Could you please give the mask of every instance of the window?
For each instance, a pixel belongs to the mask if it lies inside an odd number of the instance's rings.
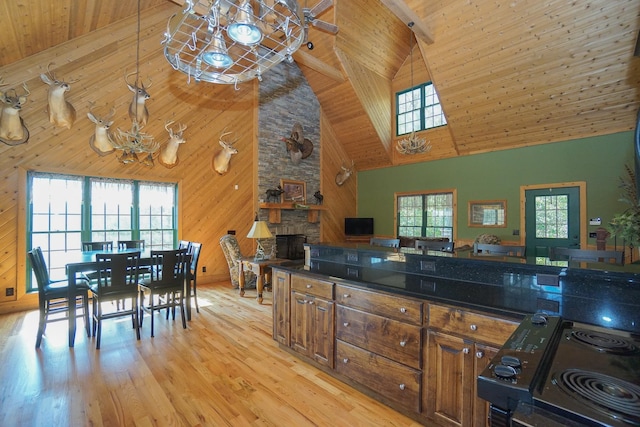
[[[397,195],[397,222],[398,226],[397,235],[411,237],[449,238],[450,242],[454,240],[453,232],[455,196],[453,192],[442,192],[438,193],[429,193],[405,195]]]
[[[144,239],[148,249],[169,249],[175,247],[177,232],[176,184],[72,176],[31,172],[28,177],[28,189],[29,195],[27,241],[28,249],[41,246],[52,278],[64,277],[66,260],[63,254],[67,251],[80,251],[82,241],[110,241]],[[27,274],[27,291],[34,290],[38,284],[32,274]]]
[[[569,199],[567,195],[552,195],[548,196],[537,196],[535,199],[535,217],[536,231],[535,229],[536,238],[556,238],[565,239],[569,237],[569,233],[568,220],[569,216],[568,211]]]
[[[446,119],[433,84],[429,82],[396,94],[396,103],[397,109],[396,113],[397,135],[402,135],[446,125]]]

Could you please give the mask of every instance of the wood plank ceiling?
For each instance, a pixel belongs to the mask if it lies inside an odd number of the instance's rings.
[[[336,137],[359,170],[459,156],[631,130],[635,125],[640,95],[640,58],[633,56],[640,23],[640,2],[632,0],[597,0],[580,2],[564,0],[515,0],[508,2],[487,0],[334,0],[334,6],[317,18],[339,25],[338,35],[329,35],[311,27],[309,38],[314,44],[314,49],[301,48],[294,56],[317,96]],[[136,14],[137,2],[62,0],[21,0],[0,2],[0,78],[3,66]],[[430,153],[412,156],[399,155],[395,150],[394,93],[410,83],[409,62],[410,31],[406,25],[408,19],[415,20],[418,44],[414,52],[414,82],[433,80],[448,120],[448,126],[422,133],[434,146]],[[164,4],[170,0],[141,0],[142,11]],[[316,0],[298,2],[311,8]]]

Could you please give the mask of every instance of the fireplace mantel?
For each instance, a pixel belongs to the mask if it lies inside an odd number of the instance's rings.
[[[308,211],[308,223],[317,223],[319,219],[319,212],[327,209],[320,205],[304,205],[296,203],[260,203],[260,208],[269,210],[268,222],[273,224],[281,222],[281,210],[295,210]]]

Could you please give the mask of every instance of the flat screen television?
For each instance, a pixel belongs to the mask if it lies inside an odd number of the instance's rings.
[[[373,218],[345,218],[345,236],[357,236],[374,235],[374,223]]]

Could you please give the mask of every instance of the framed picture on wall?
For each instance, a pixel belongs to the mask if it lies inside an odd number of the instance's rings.
[[[303,204],[306,203],[306,186],[305,182],[301,181],[297,181],[291,180],[281,179],[281,187],[283,191],[282,196],[282,203],[290,202],[299,203]]]
[[[469,227],[506,227],[506,200],[489,200],[485,201],[469,201],[468,224]]]

